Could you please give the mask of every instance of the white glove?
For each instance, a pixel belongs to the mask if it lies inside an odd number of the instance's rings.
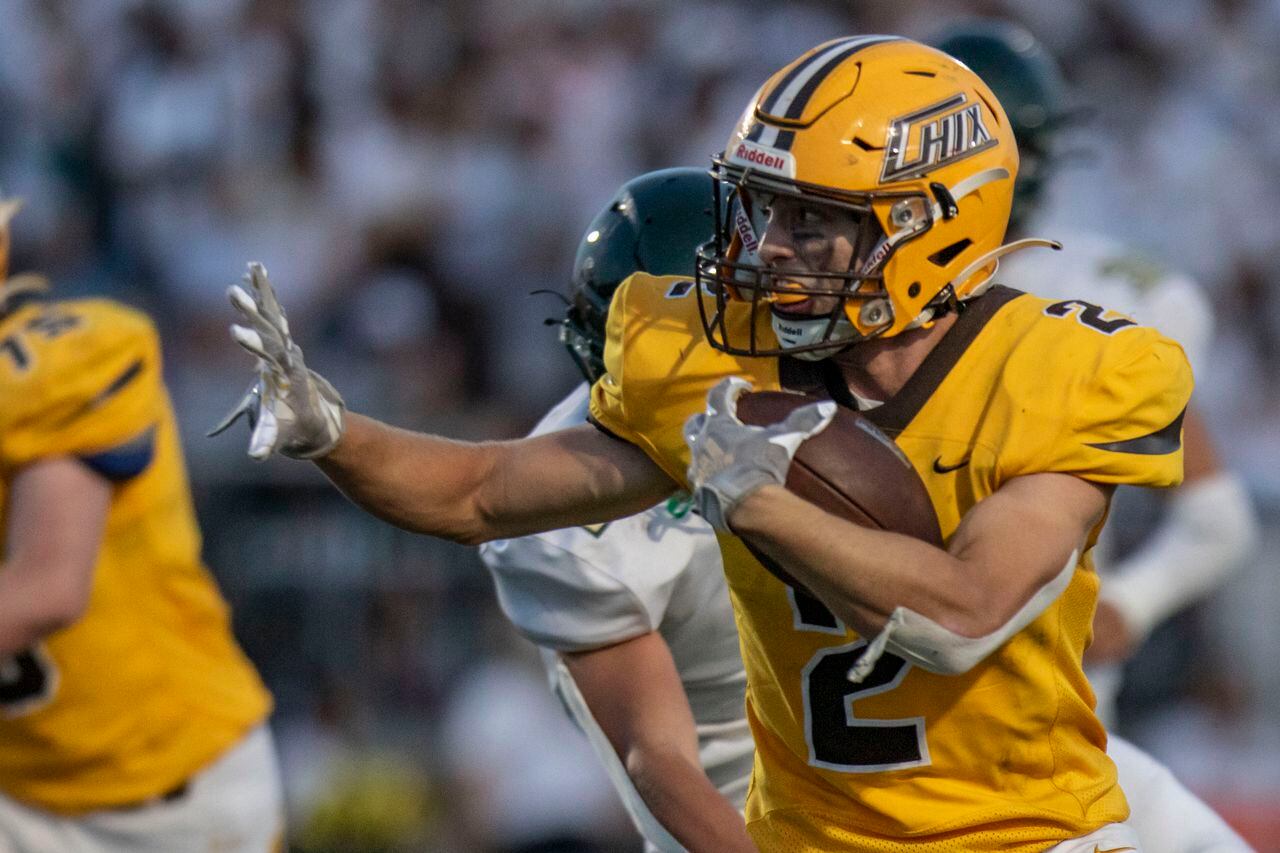
[[[737,398],[752,386],[738,377],[730,377],[717,384],[708,394],[708,412],[692,416],[684,425],[684,438],[692,453],[688,473],[696,511],[717,530],[731,532],[726,519],[739,503],[758,489],[769,484],[783,485],[793,457],[802,442],[823,430],[835,416],[836,404],[831,401],[818,402],[794,409],[782,423],[764,427],[743,424],[736,415]]]
[[[208,434],[212,437],[227,429],[242,415],[247,415],[251,431],[248,456],[262,460],[277,451],[291,457],[308,459],[325,455],[335,447],[343,433],[345,405],[340,395],[325,379],[305,366],[302,350],[291,339],[286,317],[269,281],[265,268],[260,263],[250,263],[244,278],[253,295],[235,284],[228,289],[228,297],[246,325],[232,325],[230,329],[233,339],[257,358],[257,379],[236,408]]]

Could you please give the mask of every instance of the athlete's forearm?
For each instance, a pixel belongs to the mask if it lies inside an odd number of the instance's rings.
[[[568,692],[570,708],[575,708],[573,696],[579,693],[586,707],[574,710],[575,715],[591,717],[611,747],[654,818],[687,849],[694,851],[752,851],[741,814],[716,790],[700,764],[698,728],[669,648],[659,632],[653,631],[604,648],[561,654],[576,689]]]
[[[56,590],[47,579],[43,580],[35,573],[16,570],[10,564],[0,564],[0,659],[7,658],[30,647],[52,632],[72,624],[83,612],[87,600],[74,590]]]
[[[1071,581],[1078,553],[1105,512],[1110,489],[1066,474],[1043,473],[1014,478],[970,509],[948,539],[946,550],[907,536],[864,528],[829,514],[778,486],[764,486],[742,503],[730,524],[804,582],[845,623],[864,635],[878,634],[891,616],[897,626],[889,645],[938,672],[963,672],[1036,617]]]
[[[730,851],[748,852],[756,850],[746,831],[742,815],[712,784],[697,761],[684,754],[655,745],[638,744],[622,756],[629,776],[654,817],[691,853]]]
[[[360,415],[347,414],[345,432],[333,451],[315,462],[347,497],[376,516],[407,529],[469,544],[610,520],[643,511],[671,493],[676,485],[637,448],[588,426],[512,441],[469,443],[399,429]]]
[[[331,453],[314,461],[323,472],[349,499],[379,518],[409,530],[466,543],[484,541],[485,524],[477,504],[478,492],[496,462],[493,445],[465,443],[401,429],[354,413],[347,414],[343,437]]]
[[[860,527],[832,516],[777,486],[764,487],[743,501],[730,521],[734,530],[787,569],[847,625],[867,637],[878,633],[899,605],[924,614],[957,633],[976,637],[986,632],[974,619],[983,611],[973,584],[964,578],[964,566],[952,555],[927,543],[902,535]]]
[[[6,537],[8,552],[0,569],[0,657],[20,652],[51,633],[79,620],[89,605],[92,593],[94,572],[113,493],[112,484],[72,457],[53,457],[35,462],[19,470],[10,484]]]

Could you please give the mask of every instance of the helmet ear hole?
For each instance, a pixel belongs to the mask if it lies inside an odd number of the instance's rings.
[[[921,290],[921,286],[919,282],[913,282],[908,288],[907,293],[910,298],[916,298],[919,294]]]
[[[964,238],[949,245],[929,256],[929,261],[939,267],[945,267],[951,263],[957,256],[971,245],[972,241],[968,238]]]

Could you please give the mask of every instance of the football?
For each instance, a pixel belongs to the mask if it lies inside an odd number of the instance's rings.
[[[788,490],[836,516],[859,525],[908,535],[941,547],[943,543],[938,520],[923,482],[904,454],[890,438],[861,414],[841,405],[827,428],[801,444],[792,462],[785,485]],[[818,401],[817,397],[797,393],[769,391],[742,394],[737,403],[737,415],[743,423],[764,426],[782,421],[794,408]],[[800,590],[805,588],[758,549],[747,543],[753,554],[780,580]]]

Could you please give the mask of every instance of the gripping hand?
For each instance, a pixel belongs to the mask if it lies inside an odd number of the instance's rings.
[[[209,435],[216,435],[227,429],[242,415],[247,416],[251,431],[248,455],[255,459],[264,459],[274,451],[296,458],[313,458],[325,455],[335,447],[343,432],[345,407],[341,396],[323,377],[306,368],[302,351],[291,338],[286,316],[273,290],[264,267],[258,263],[250,263],[244,279],[250,290],[234,285],[228,289],[228,296],[244,325],[234,324],[230,329],[233,339],[257,358],[256,380],[239,404]]]
[[[836,404],[828,400],[796,408],[783,422],[766,427],[743,424],[736,415],[737,398],[752,386],[740,378],[730,377],[717,384],[708,394],[707,412],[690,417],[684,427],[684,438],[691,452],[688,476],[697,512],[718,530],[729,531],[728,517],[740,502],[761,487],[772,484],[783,485],[794,455],[803,441],[822,431],[834,417]]]

